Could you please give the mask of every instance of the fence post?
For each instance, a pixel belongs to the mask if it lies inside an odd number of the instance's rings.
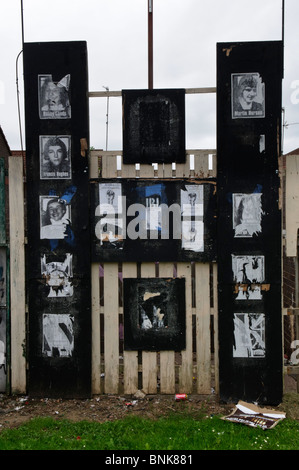
[[[23,175],[23,161],[22,157],[9,157],[9,205],[10,227],[10,263],[11,285],[11,392],[14,394],[22,394],[26,393],[26,362],[25,351],[26,329],[25,287],[25,248],[24,225],[24,198]]]

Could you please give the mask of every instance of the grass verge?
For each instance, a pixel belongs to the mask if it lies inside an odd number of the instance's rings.
[[[3,430],[0,434],[0,450],[162,450],[166,451],[175,450],[299,450],[299,422],[288,418],[282,421],[274,428],[267,431],[225,421],[218,416],[203,418],[170,414],[169,416],[153,420],[130,416],[120,420],[102,423],[82,421],[78,422],[49,418],[35,418],[18,428]]]

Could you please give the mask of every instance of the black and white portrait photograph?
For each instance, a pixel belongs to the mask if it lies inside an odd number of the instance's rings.
[[[203,214],[204,210],[203,193],[203,185],[185,185],[181,192],[181,197],[182,233],[182,248],[189,251],[200,252],[204,251],[204,229]]]
[[[70,76],[69,74],[61,78],[58,82],[54,82],[50,73],[46,75],[38,75],[39,110],[40,119],[67,119],[71,118],[70,89]]]
[[[71,206],[57,196],[40,196],[40,219],[41,223],[40,236],[41,239],[64,239],[67,235],[67,228],[71,221]]]
[[[123,234],[124,230],[122,212],[122,187],[121,183],[112,183],[103,183],[99,184],[99,205],[96,212],[96,215],[101,217],[96,225],[95,230],[96,237],[100,240],[101,244],[106,243],[116,246],[123,241]]]
[[[40,179],[71,179],[71,136],[40,136],[39,140],[40,146]]]
[[[262,193],[241,194],[237,193],[233,195],[233,226],[235,233],[235,237],[251,238],[255,235],[258,235],[261,231],[262,207],[262,201],[261,203]]]
[[[101,183],[99,186],[99,194],[100,210],[101,214],[106,212],[110,213],[113,211],[114,214],[122,214],[122,187],[121,183],[113,183],[109,182],[107,183]]]
[[[73,294],[73,288],[72,279],[73,275],[72,260],[72,256],[70,253],[66,253],[65,257],[62,261],[52,260],[48,260],[45,254],[41,259],[41,274],[46,286],[47,290],[47,297],[51,298],[64,297],[71,297]]]
[[[232,260],[233,278],[238,290],[236,300],[261,300],[262,296],[261,285],[264,281],[265,277],[265,265],[264,256],[259,255],[253,256],[255,255],[232,255]]]
[[[243,118],[265,118],[265,86],[259,74],[260,73],[244,73],[242,74],[232,74],[231,78],[232,98],[232,119]]]
[[[49,357],[72,357],[74,346],[74,316],[67,314],[51,314],[47,313],[43,315],[43,355]]]
[[[265,357],[265,315],[261,313],[236,313],[234,316],[234,336],[233,357],[238,358],[260,358]]]

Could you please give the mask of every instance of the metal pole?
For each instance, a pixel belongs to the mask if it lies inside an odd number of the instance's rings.
[[[148,85],[149,89],[153,89],[153,0],[148,0]]]
[[[22,47],[23,49],[24,41],[24,22],[23,7],[23,0],[21,0],[21,16],[22,32]]]
[[[105,87],[107,94],[107,102],[106,119],[106,152],[108,149],[108,136],[109,118],[109,87],[103,86],[104,89]]]

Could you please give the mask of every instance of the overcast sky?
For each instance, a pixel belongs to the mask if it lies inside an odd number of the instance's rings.
[[[216,86],[216,42],[282,40],[282,0],[208,0],[153,0],[154,52],[154,88],[196,88]],[[112,91],[119,91],[123,89],[142,89],[148,87],[148,0],[53,0],[49,2],[42,0],[23,0],[24,14],[24,42],[87,40],[89,67],[89,91],[103,91],[106,86]],[[21,108],[21,124],[24,140],[24,107],[22,54],[17,58],[22,49],[21,0],[0,0],[1,29],[0,34],[0,61],[1,65],[0,88],[0,123],[12,151],[21,148],[18,115],[16,83],[18,70],[19,93]],[[287,153],[299,147],[299,85],[298,34],[299,0],[285,0],[285,55],[283,89],[283,104],[286,124],[284,128],[283,151]],[[216,94],[197,95],[186,95],[186,149],[216,149]],[[106,98],[90,98],[90,146],[106,149]],[[108,150],[122,150],[121,98],[111,97],[109,103]]]

